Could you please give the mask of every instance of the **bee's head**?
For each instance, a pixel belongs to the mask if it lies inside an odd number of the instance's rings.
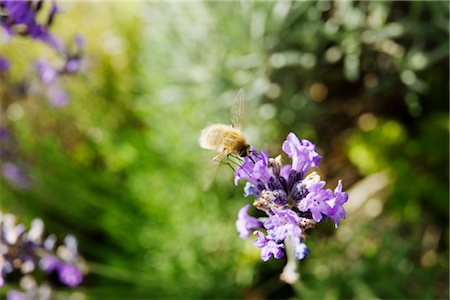
[[[244,157],[248,156],[251,152],[250,147],[250,144],[249,146],[248,144],[244,146],[241,150],[239,154],[242,157]]]

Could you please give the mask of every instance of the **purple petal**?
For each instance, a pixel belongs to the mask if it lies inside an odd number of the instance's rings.
[[[282,244],[278,244],[274,241],[270,240],[267,243],[261,250],[260,256],[263,261],[268,261],[273,254],[274,259],[279,259],[284,256],[284,245]]]
[[[262,223],[256,218],[252,217],[248,215],[248,211],[250,207],[250,204],[248,204],[243,207],[240,210],[238,214],[238,219],[236,222],[236,228],[239,233],[241,238],[247,238],[249,234],[253,229],[258,228],[262,226]]]
[[[293,169],[304,174],[312,167],[318,166],[321,156],[316,152],[314,143],[313,145],[310,141],[304,139],[301,141],[297,138],[295,134],[291,132],[288,135],[282,146],[283,151],[292,159],[292,169]]]
[[[256,235],[259,237],[253,242],[256,248],[262,248],[266,246],[268,242],[268,240],[264,234],[260,231],[256,231],[255,230],[254,235]]]
[[[240,167],[236,170],[236,174],[234,182],[236,186],[241,178],[242,179],[246,180],[256,185],[260,181],[266,182],[273,176],[272,171],[268,168],[269,158],[268,153],[265,151],[263,149],[259,155],[254,148],[251,148],[250,155],[245,157],[244,161]]]
[[[330,189],[324,190],[322,189],[325,184],[324,180],[319,182],[312,184],[310,188],[309,192],[304,199],[300,201],[297,207],[301,211],[310,211],[315,222],[320,222],[322,219],[322,214],[328,215],[330,207],[327,202],[333,197],[333,193]]]
[[[344,192],[342,192],[342,182],[340,179],[337,186],[334,191],[334,197],[328,201],[327,202],[330,207],[330,208],[327,214],[329,217],[335,221],[335,228],[339,227],[340,223],[340,219],[346,217],[346,213],[343,207],[343,204],[347,202],[348,198],[348,194]]]

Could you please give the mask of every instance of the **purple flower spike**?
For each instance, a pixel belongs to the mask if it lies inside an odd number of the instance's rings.
[[[292,169],[305,174],[310,168],[318,165],[321,159],[320,155],[316,152],[315,145],[309,141],[304,139],[300,142],[294,133],[289,133],[285,141],[282,146],[283,151],[292,159]]]
[[[59,279],[62,283],[72,288],[80,284],[83,278],[83,276],[80,270],[74,266],[69,264],[61,264],[58,269]]]
[[[236,222],[236,228],[239,233],[241,238],[247,238],[251,231],[256,228],[261,227],[262,223],[257,219],[248,215],[248,211],[250,207],[250,204],[247,204],[240,210],[238,215],[238,219]]]
[[[343,206],[348,199],[348,194],[342,191],[342,183],[340,179],[334,191],[330,189],[324,189],[325,183],[316,172],[310,172],[311,168],[318,166],[321,157],[317,154],[315,145],[307,140],[300,140],[291,132],[287,137],[282,146],[283,151],[292,159],[292,164],[282,164],[281,156],[271,158],[263,149],[259,154],[252,146],[250,154],[236,171],[235,184],[242,179],[247,181],[244,188],[244,197],[255,196],[253,206],[266,214],[268,218],[255,218],[248,215],[249,203],[240,210],[236,226],[241,238],[246,238],[252,230],[257,237],[253,245],[261,249],[260,254],[262,261],[268,261],[271,257],[278,259],[286,255],[288,261],[280,278],[286,282],[292,284],[296,282],[299,277],[296,264],[298,260],[302,260],[311,252],[304,242],[306,230],[316,227],[316,223],[328,219],[333,220],[338,228],[341,219],[346,216]]]

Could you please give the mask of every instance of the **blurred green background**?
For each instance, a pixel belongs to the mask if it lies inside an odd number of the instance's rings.
[[[123,3],[60,3],[63,11],[52,28],[54,33],[68,41],[75,32],[86,37],[85,72],[63,80],[72,100],[65,108],[54,108],[41,96],[2,101],[2,123],[14,133],[18,156],[32,180],[31,189],[21,190],[1,179],[1,210],[15,213],[27,226],[32,218],[42,217],[47,231],[56,233],[61,239],[70,232],[78,238],[80,250],[91,271],[78,291],[89,299],[209,298],[399,299],[448,298],[449,129],[448,108],[449,33],[448,2],[329,2],[279,2]],[[246,90],[244,131],[250,144],[275,156],[281,153],[281,143],[290,131],[317,144],[319,153],[323,156],[319,172],[332,189],[340,177],[351,197],[346,205],[348,217],[336,231],[331,224],[324,224],[311,231],[307,243],[311,250],[310,256],[300,263],[301,283],[291,286],[278,281],[285,260],[263,263],[251,240],[241,240],[234,227],[239,208],[252,200],[242,197],[242,186],[234,187],[232,170],[222,167],[211,189],[205,191],[202,187],[210,172],[210,161],[214,154],[199,148],[197,141],[201,129],[212,122],[229,123],[233,97],[240,87]],[[16,38],[2,48],[5,55],[13,61],[11,81],[31,76],[31,60],[37,56],[54,57],[49,49],[35,42]]]

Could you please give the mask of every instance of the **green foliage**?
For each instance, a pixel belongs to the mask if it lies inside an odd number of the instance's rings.
[[[56,22],[55,31],[66,38],[74,31],[86,36],[87,71],[65,82],[71,98],[70,105],[61,109],[52,108],[40,97],[15,100],[25,113],[19,121],[3,119],[14,132],[33,184],[29,191],[20,191],[2,181],[2,209],[17,214],[24,223],[38,216],[44,220],[47,230],[62,235],[73,232],[79,240],[81,252],[88,261],[90,272],[81,291],[91,299],[300,297],[309,299],[376,298],[443,298],[448,297],[448,57],[448,2],[311,2],[268,2],[140,3],[62,3],[67,12]],[[312,251],[308,259],[300,264],[302,281],[291,289],[277,280],[284,261],[263,264],[250,241],[240,240],[234,225],[238,209],[250,200],[242,197],[242,188],[233,186],[231,170],[220,168],[212,188],[206,191],[202,187],[210,172],[212,154],[198,148],[197,141],[200,130],[211,122],[230,123],[229,109],[236,91],[242,87],[246,90],[245,132],[250,143],[275,155],[281,154],[280,143],[291,130],[317,144],[324,158],[320,171],[327,180],[343,179],[345,189],[367,176],[382,173],[389,174],[389,185],[376,199],[368,196],[366,208],[351,210],[340,229],[323,226],[307,240]],[[5,48],[5,55],[18,62],[13,78],[30,73],[25,62],[35,55],[51,56],[45,49],[30,42],[12,40]],[[30,47],[32,54],[20,55]]]

